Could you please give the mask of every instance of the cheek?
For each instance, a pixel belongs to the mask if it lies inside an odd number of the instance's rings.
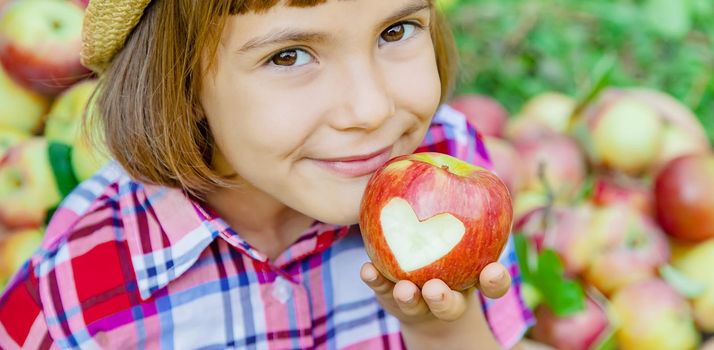
[[[409,106],[409,108],[418,115],[424,117],[431,117],[437,109],[441,96],[441,84],[435,57],[432,50],[425,48],[422,54],[407,62],[387,71],[390,76],[389,81],[394,83],[392,88],[395,98],[403,105]]]

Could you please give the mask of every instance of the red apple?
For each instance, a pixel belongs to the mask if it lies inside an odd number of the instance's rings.
[[[31,137],[29,134],[21,132],[11,128],[0,127],[0,160],[5,156],[6,151],[16,144]]]
[[[87,76],[90,71],[80,64],[81,34],[84,12],[80,7],[70,1],[42,0],[15,1],[8,4],[0,18],[0,61],[10,75],[23,85],[45,95],[54,96],[77,81]]]
[[[10,149],[0,163],[0,223],[11,229],[15,228],[38,227],[42,225],[45,219],[47,210],[58,204],[61,198],[48,158],[48,145],[44,138],[35,137],[22,142]]]
[[[26,133],[33,133],[39,130],[43,121],[43,117],[48,109],[50,104],[48,98],[45,97],[16,83],[5,71],[0,64],[0,107],[0,127],[13,128]]]
[[[83,9],[86,9],[90,0],[72,0],[73,2]]]
[[[700,329],[706,332],[714,332],[714,275],[711,270],[714,265],[714,238],[713,238],[690,247],[678,257],[673,259],[673,266],[683,273],[687,277],[704,287],[703,292],[693,298],[692,303],[695,320]]]
[[[511,198],[505,184],[491,171],[467,163],[447,155],[436,153],[417,153],[392,159],[373,175],[368,184],[360,208],[360,226],[365,243],[366,251],[377,269],[387,278],[393,281],[409,280],[421,287],[427,281],[438,277],[454,290],[464,290],[477,284],[481,270],[488,264],[497,260],[507,241],[512,223],[512,209]]]
[[[546,305],[542,304],[536,309],[535,314],[537,321],[532,330],[532,338],[561,350],[587,350],[594,349],[611,333],[609,320],[603,307],[595,302],[591,297],[585,299],[585,309],[573,315],[564,317],[560,317],[554,314]]]
[[[690,307],[686,300],[664,281],[657,279],[649,279],[628,286],[616,293],[611,300],[610,313],[619,327],[617,333],[618,347],[623,350],[644,350],[695,349],[699,342],[700,337],[694,325]]]
[[[689,155],[678,158],[668,163],[656,177],[654,187],[656,209],[658,221],[667,233],[680,239],[692,241],[701,241],[714,237],[714,154],[707,154],[703,155]]]
[[[451,107],[463,113],[469,122],[476,127],[479,132],[485,135],[500,137],[508,119],[508,113],[504,107],[496,100],[490,97],[474,94],[459,96],[449,103]]]
[[[576,106],[576,101],[572,97],[556,92],[544,92],[532,98],[525,103],[520,113],[523,118],[535,120],[545,125],[552,130],[559,133],[566,133],[569,127],[571,114]]]
[[[590,232],[597,244],[592,247],[593,258],[585,273],[586,280],[605,294],[610,295],[617,290],[635,282],[656,277],[659,269],[663,265],[669,260],[670,254],[668,242],[665,235],[654,222],[639,211],[628,206],[620,204],[598,209],[589,225]]]
[[[492,162],[494,171],[504,182],[507,186],[512,196],[515,197],[522,187],[525,177],[525,171],[521,160],[516,150],[508,141],[499,138],[488,136],[484,136],[484,142]]]
[[[544,248],[550,248],[556,251],[562,259],[566,275],[575,276],[588,267],[593,256],[597,249],[596,237],[589,233],[589,223],[594,212],[592,206],[584,204],[573,207],[567,207],[558,205],[549,207],[541,207],[531,211],[517,220],[514,225],[515,231],[523,234],[540,250]]]
[[[654,198],[650,186],[639,179],[629,177],[619,174],[597,176],[594,182],[591,201],[598,206],[608,206],[622,204],[630,206],[648,216],[654,216]]]
[[[541,191],[546,189],[541,172],[542,170],[548,185],[553,190],[555,197],[566,198],[576,193],[582,187],[586,173],[586,164],[584,155],[575,141],[565,135],[555,134],[547,138],[537,141],[527,142],[516,144],[516,148],[520,156],[526,171],[525,189]]]

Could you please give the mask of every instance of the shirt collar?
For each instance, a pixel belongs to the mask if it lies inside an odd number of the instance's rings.
[[[308,255],[320,252],[330,247],[334,241],[351,232],[350,227],[324,224],[317,222],[304,233],[299,240],[274,262],[269,262],[266,256],[254,249],[233,230],[215,213],[179,189],[138,183],[126,178],[120,184],[120,194],[119,198],[125,232],[140,294],[143,299],[147,299],[157,291],[165,287],[192,267],[206,248],[217,238],[222,239],[242,254],[257,261],[272,265],[276,270]]]

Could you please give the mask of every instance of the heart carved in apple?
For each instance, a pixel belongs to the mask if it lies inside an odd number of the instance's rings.
[[[481,271],[486,265],[497,260],[506,243],[511,229],[513,213],[510,194],[505,184],[491,171],[443,154],[426,152],[398,157],[388,162],[372,176],[368,184],[361,204],[360,225],[367,253],[378,270],[391,281],[408,280],[420,287],[430,279],[441,279],[454,290],[463,290],[476,285]]]

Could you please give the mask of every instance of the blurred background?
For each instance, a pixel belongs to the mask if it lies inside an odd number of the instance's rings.
[[[523,292],[538,321],[527,336],[534,341],[559,349],[711,349],[714,330],[714,159],[714,0],[437,0],[454,31],[461,61],[460,73],[451,107],[460,110],[484,137],[496,171],[512,191],[514,211],[514,235],[523,277]],[[86,0],[0,0],[0,290],[41,245],[48,219],[62,199],[108,160],[100,145],[86,142],[79,131],[84,114],[94,113],[91,98],[97,80],[79,63],[80,35]]]

